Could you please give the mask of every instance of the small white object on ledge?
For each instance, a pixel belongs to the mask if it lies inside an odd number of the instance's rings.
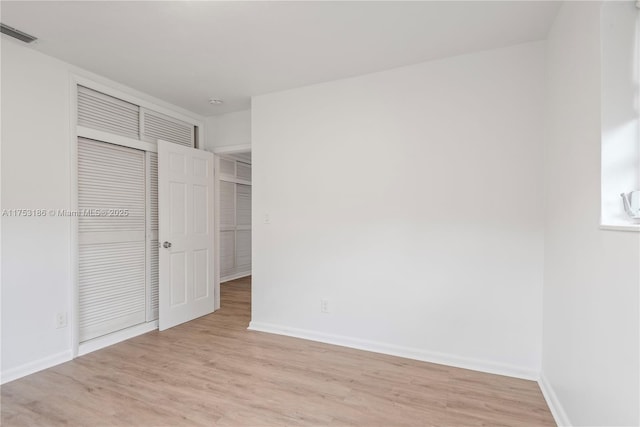
[[[630,218],[635,219],[640,219],[640,190],[636,190],[628,193],[623,193],[620,195],[623,201],[624,210]]]

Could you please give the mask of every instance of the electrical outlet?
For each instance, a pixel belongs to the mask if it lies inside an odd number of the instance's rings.
[[[270,216],[268,213],[265,213],[264,216],[264,224],[269,224],[271,223]]]
[[[57,313],[56,318],[56,328],[60,329],[61,328],[65,328],[67,325],[67,313],[65,312],[60,312],[62,313]]]
[[[329,300],[327,299],[321,299],[321,312],[324,313],[329,313]]]

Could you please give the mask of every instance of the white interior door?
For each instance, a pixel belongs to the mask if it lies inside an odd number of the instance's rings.
[[[159,330],[163,330],[213,312],[215,306],[214,279],[214,197],[214,157],[212,153],[158,140],[158,183],[160,262],[159,305]]]

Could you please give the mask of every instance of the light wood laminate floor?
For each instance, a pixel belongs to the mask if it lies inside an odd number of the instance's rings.
[[[183,425],[228,426],[542,426],[555,425],[536,382],[488,374],[263,333],[247,331],[250,315],[250,279],[241,279],[221,285],[222,310],[163,332],[152,332],[1,386],[1,420],[3,426],[36,425],[107,426],[179,426]]]

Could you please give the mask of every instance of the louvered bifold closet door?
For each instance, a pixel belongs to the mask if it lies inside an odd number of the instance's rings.
[[[78,219],[79,257],[79,337],[81,342],[144,322],[146,313],[145,301],[146,251],[147,240],[145,230],[145,153],[138,150],[85,139],[78,139],[78,206],[81,214]],[[129,215],[121,215],[124,209]]]
[[[151,142],[157,142],[157,140],[162,140],[189,147],[194,147],[195,134],[193,125],[171,117],[143,108],[142,110],[141,127],[142,139]]]
[[[251,185],[236,184],[236,269],[236,273],[243,273],[251,270]]]
[[[235,267],[235,242],[236,238],[235,225],[236,218],[235,201],[235,183],[224,181],[220,181],[220,270],[221,278],[233,274]]]
[[[158,158],[157,153],[151,152],[146,153],[147,160],[148,198],[147,197],[148,210],[147,233],[147,274],[148,280],[147,285],[148,289],[147,310],[147,321],[158,320],[159,288],[159,240],[158,236],[159,232],[158,211]]]
[[[247,229],[251,227],[251,186],[240,184],[236,184],[236,224],[239,229],[243,228]]]
[[[77,108],[78,114],[78,125],[81,126],[94,129],[135,139],[139,139],[139,118],[140,114],[138,106],[108,95],[93,90],[82,86],[78,86]]]

